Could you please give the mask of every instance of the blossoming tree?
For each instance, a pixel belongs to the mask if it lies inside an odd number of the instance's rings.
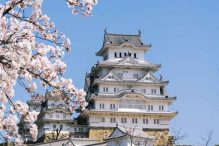
[[[36,140],[37,134],[37,127],[34,123],[37,118],[36,112],[30,112],[27,104],[20,101],[14,101],[13,98],[15,96],[14,87],[17,83],[23,87],[28,93],[37,95],[37,86],[41,86],[51,90],[59,90],[63,95],[61,100],[65,101],[68,108],[73,112],[78,107],[84,108],[87,105],[84,98],[85,92],[76,88],[72,83],[71,79],[67,79],[63,78],[63,74],[66,68],[66,64],[62,60],[64,53],[71,50],[70,41],[64,34],[58,32],[54,24],[50,20],[48,16],[43,14],[41,10],[42,4],[42,0],[9,0],[0,2],[0,103],[1,101],[0,110],[0,135],[7,139],[13,140],[17,143],[22,144],[22,139],[18,132],[17,123],[20,121],[16,119],[22,119],[22,122],[27,123],[33,140]],[[73,14],[80,14],[84,16],[91,16],[92,7],[97,3],[96,0],[64,0],[71,9]],[[5,109],[8,102],[12,109]],[[40,96],[42,101],[44,96]],[[40,85],[36,83],[40,81]]]

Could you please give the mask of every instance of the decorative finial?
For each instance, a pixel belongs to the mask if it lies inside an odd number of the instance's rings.
[[[162,82],[162,75],[160,75],[160,79]]]
[[[142,31],[138,30],[138,34],[141,38],[141,32]]]
[[[104,30],[104,34],[107,34],[107,26]]]

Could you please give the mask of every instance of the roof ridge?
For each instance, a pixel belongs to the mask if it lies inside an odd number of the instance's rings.
[[[111,33],[107,33],[107,35],[112,35],[125,36],[138,36],[139,38],[139,35],[137,34],[119,34]]]

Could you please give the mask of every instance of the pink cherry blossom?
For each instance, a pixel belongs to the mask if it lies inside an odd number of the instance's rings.
[[[42,9],[43,0],[7,0],[5,3],[0,1],[0,88],[0,102],[4,104],[0,108],[0,130],[6,132],[5,137],[15,139],[16,144],[22,144],[22,138],[19,134],[17,124],[19,122],[24,122],[29,124],[31,136],[33,140],[36,140],[37,134],[37,127],[34,123],[37,118],[37,112],[29,112],[27,104],[20,101],[13,102],[15,94],[14,91],[14,86],[18,83],[28,92],[33,96],[38,97],[43,101],[46,99],[41,95],[34,96],[38,92],[36,87],[41,86],[53,90],[58,90],[64,95],[59,98],[67,103],[68,103],[69,109],[74,109],[78,107],[84,108],[87,104],[84,99],[85,93],[83,90],[79,90],[75,87],[70,79],[66,79],[62,76],[64,73],[67,66],[62,59],[65,53],[71,50],[70,41],[66,36],[58,31],[54,24],[47,15],[43,14]],[[80,14],[84,16],[90,16],[94,6],[98,2],[95,0],[67,0],[67,4],[72,10],[73,14]],[[11,106],[10,114],[6,114],[5,105],[9,102]],[[40,82],[40,84],[36,84],[36,82]]]

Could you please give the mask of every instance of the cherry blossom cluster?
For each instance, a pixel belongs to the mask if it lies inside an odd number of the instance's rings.
[[[63,78],[63,75],[67,66],[62,59],[65,53],[71,50],[70,41],[66,36],[58,31],[53,23],[48,16],[43,14],[41,10],[42,6],[42,0],[9,0],[2,4],[0,2],[0,101],[2,105],[0,108],[0,130],[6,132],[6,137],[15,139],[17,143],[22,143],[22,139],[18,132],[17,124],[21,118],[28,126],[33,140],[36,140],[37,136],[37,127],[34,123],[37,118],[36,112],[30,112],[28,105],[19,101],[13,102],[13,98],[15,95],[14,90],[14,86],[18,83],[29,93],[32,95],[37,93],[37,86],[41,86],[47,89],[53,90],[53,89],[61,91],[63,95],[61,100],[64,100],[73,113],[78,108],[84,109],[87,105],[85,101],[85,92],[76,88],[70,79]],[[67,0],[68,6],[72,8],[74,14],[82,12],[81,14],[85,16],[91,15],[92,7],[98,2],[95,0]],[[10,103],[11,107],[10,114],[6,114],[5,104]],[[39,82],[40,80],[40,84],[36,84]]]
[[[68,7],[71,8],[72,8],[72,13],[76,15],[77,14],[81,13],[84,16],[90,16],[93,9],[93,6],[97,4],[97,0],[66,0],[67,2]]]

